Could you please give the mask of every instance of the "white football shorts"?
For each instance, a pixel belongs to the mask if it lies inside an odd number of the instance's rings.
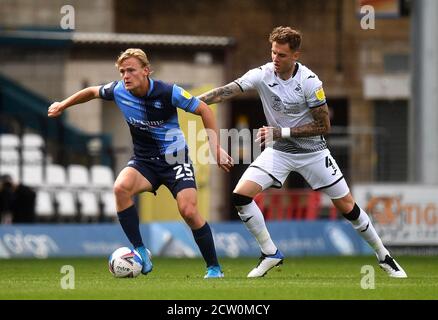
[[[263,190],[270,187],[281,188],[288,175],[293,171],[297,172],[303,176],[303,177],[313,189],[326,193],[332,199],[338,199],[347,195],[350,191],[341,171],[328,149],[311,153],[295,154],[279,151],[269,147],[264,150],[243,174],[239,182],[246,180],[254,181],[261,186]]]

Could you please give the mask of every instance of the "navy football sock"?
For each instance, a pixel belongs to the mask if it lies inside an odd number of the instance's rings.
[[[213,266],[220,266],[217,259],[215,247],[213,238],[210,227],[207,222],[205,225],[199,229],[195,230],[192,230],[193,235],[195,240],[208,267]]]
[[[134,205],[131,206],[117,213],[121,225],[124,232],[132,245],[136,248],[143,245],[142,239],[139,228],[139,219],[137,211]]]

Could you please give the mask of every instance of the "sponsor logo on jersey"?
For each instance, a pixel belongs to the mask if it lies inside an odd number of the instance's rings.
[[[299,103],[287,102],[285,100],[284,105],[284,114],[290,115],[299,114],[301,111],[300,105]]]
[[[277,86],[279,84],[277,83],[271,83],[273,84],[268,84],[268,86],[272,88],[273,87]]]
[[[164,120],[151,121],[147,121],[133,118],[134,117],[129,117],[128,120],[129,123],[133,126],[141,130],[148,130],[149,127],[158,127],[164,124]]]
[[[192,95],[183,89],[181,89],[181,92],[182,96],[183,96],[187,99],[191,99],[192,97]]]
[[[295,89],[293,89],[297,92],[303,91],[302,90],[301,86],[299,83]]]
[[[315,94],[318,100],[322,101],[325,100],[325,94],[323,89],[322,87],[320,88],[317,90],[316,90]]]
[[[161,101],[157,100],[155,101],[153,101],[152,104],[153,107],[158,109],[162,109],[163,107],[163,103]]]

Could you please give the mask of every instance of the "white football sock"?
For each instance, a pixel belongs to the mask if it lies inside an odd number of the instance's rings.
[[[385,260],[385,255],[389,255],[389,251],[385,248],[380,238],[375,230],[369,217],[367,213],[360,208],[360,214],[357,220],[351,221],[353,227],[362,238],[375,250],[379,260],[381,261]]]
[[[237,207],[241,219],[244,223],[248,230],[251,232],[258,242],[262,252],[267,255],[276,254],[277,248],[273,242],[268,231],[266,227],[264,218],[262,213],[256,203],[253,201],[246,205]]]

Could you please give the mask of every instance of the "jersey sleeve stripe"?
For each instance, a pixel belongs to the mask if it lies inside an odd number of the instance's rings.
[[[311,109],[323,106],[327,103],[325,102],[323,102],[323,103],[312,106],[309,106],[310,109],[311,107]]]
[[[184,111],[194,113],[199,106],[200,104],[200,100],[194,97],[193,97]]]
[[[241,86],[237,81],[232,81],[237,84],[242,92],[244,92],[243,88]]]

